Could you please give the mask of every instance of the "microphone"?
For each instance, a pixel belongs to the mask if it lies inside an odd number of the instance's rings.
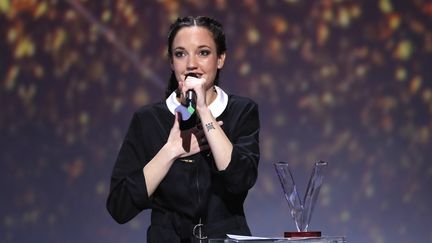
[[[186,93],[186,105],[188,109],[188,111],[192,114],[194,113],[196,106],[194,98],[195,92],[192,90],[188,90]],[[190,73],[186,75],[185,80],[189,77],[199,78],[197,74],[195,73]]]
[[[196,107],[195,102],[193,98],[194,94],[194,91],[192,90],[188,90],[186,93],[186,103],[187,107],[191,107],[195,108]]]
[[[196,96],[195,92],[191,89],[186,91],[186,104],[184,105],[180,105],[174,110],[177,112],[181,113],[180,129],[182,130],[186,130],[196,126],[198,124],[199,120],[197,114],[195,110],[196,108],[196,104],[194,98],[194,96]],[[194,73],[188,73],[185,78],[186,80],[189,76],[192,77],[198,78],[198,75]]]

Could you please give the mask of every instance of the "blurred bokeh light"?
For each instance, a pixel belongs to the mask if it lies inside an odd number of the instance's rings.
[[[178,16],[207,15],[224,23],[228,45],[227,62],[222,72],[221,85],[227,92],[250,97],[259,103],[262,124],[260,173],[258,182],[249,195],[246,206],[248,219],[255,236],[281,236],[283,231],[295,229],[273,167],[275,161],[288,161],[293,167],[294,175],[303,194],[314,161],[328,160],[329,166],[310,228],[322,230],[326,235],[346,235],[349,242],[431,242],[432,166],[432,2],[425,0],[280,0],[239,0],[138,1],[38,0],[0,0],[0,167],[1,175],[0,242],[145,242],[146,230],[149,224],[148,212],[143,213],[125,225],[117,225],[105,209],[111,171],[120,145],[133,112],[140,106],[164,99],[164,88],[171,72],[165,51],[169,24]]]

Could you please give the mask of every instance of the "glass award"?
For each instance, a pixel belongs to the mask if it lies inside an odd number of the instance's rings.
[[[299,195],[294,179],[293,175],[287,162],[278,162],[274,164],[277,173],[286,199],[287,200],[291,215],[295,223],[298,232],[285,232],[284,236],[289,238],[294,237],[321,237],[321,231],[308,231],[309,226],[322,183],[323,183],[323,171],[328,163],[323,161],[320,161],[315,163],[311,176],[310,176],[306,192],[302,201]]]

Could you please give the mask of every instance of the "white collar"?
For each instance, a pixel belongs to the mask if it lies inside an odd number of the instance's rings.
[[[209,108],[213,116],[216,118],[220,116],[226,108],[228,103],[228,95],[219,87],[214,85],[217,95],[216,99],[209,105]],[[176,96],[176,92],[174,91],[166,100],[166,104],[168,108],[172,114],[175,114],[175,109],[179,106],[181,105]]]

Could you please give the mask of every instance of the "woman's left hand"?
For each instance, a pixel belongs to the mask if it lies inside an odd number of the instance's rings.
[[[185,93],[189,90],[193,90],[195,92],[196,96],[196,100],[195,100],[197,108],[203,108],[207,106],[206,103],[206,92],[204,84],[205,84],[206,80],[203,78],[198,78],[190,76],[186,76],[188,77],[185,79],[182,92]]]

